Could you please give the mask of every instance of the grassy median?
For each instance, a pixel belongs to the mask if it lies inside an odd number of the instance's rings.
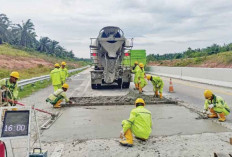
[[[29,96],[35,92],[39,90],[47,87],[52,84],[51,81],[52,80],[42,80],[44,81],[39,81],[33,84],[31,84],[24,86],[21,88],[19,88],[19,99],[25,98],[25,97]],[[69,76],[75,75],[81,72],[82,71],[84,70],[79,70],[81,71],[77,71],[75,72],[69,73]]]

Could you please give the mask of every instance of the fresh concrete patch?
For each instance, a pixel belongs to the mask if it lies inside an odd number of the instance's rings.
[[[69,104],[64,107],[82,106],[95,106],[114,105],[129,105],[134,104],[135,100],[138,98],[142,98],[144,99],[146,104],[175,104],[178,102],[168,99],[164,98],[162,99],[154,97],[154,95],[149,95],[139,94],[138,91],[131,90],[128,94],[119,96],[104,96],[86,97],[71,97],[70,100],[73,101],[73,104]]]
[[[87,109],[84,107],[80,107],[66,108],[66,110],[60,118],[56,122],[51,128],[43,132],[42,139],[43,142],[63,141],[82,140],[114,138],[118,137],[121,130],[121,121],[129,118],[130,111],[134,108],[134,105],[126,106],[95,106],[95,110]],[[206,133],[228,132],[230,130],[215,123],[210,120],[201,119],[197,119],[199,115],[182,106],[168,104],[158,105],[149,105],[149,104],[145,106],[152,112],[153,130],[151,136],[159,136],[182,135],[186,135]]]

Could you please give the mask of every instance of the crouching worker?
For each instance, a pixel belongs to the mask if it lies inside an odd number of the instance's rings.
[[[73,103],[67,98],[66,93],[67,89],[68,91],[69,85],[65,83],[65,84],[62,85],[62,89],[60,89],[56,90],[53,94],[49,95],[49,96],[46,100],[46,102],[50,102],[53,106],[55,108],[60,108],[61,106],[61,102],[62,104],[63,99],[65,99],[65,102],[68,103]]]
[[[209,109],[211,113],[211,114],[208,115],[209,118],[220,118],[218,119],[220,122],[224,122],[226,120],[226,116],[229,115],[230,111],[230,109],[226,102],[219,96],[214,95],[211,90],[205,90],[204,94],[206,101],[205,99],[205,103],[203,113],[207,113],[205,112]]]
[[[133,146],[133,137],[132,133],[134,134],[137,139],[143,140],[147,140],[149,137],[152,130],[152,121],[151,112],[144,107],[145,105],[145,103],[143,99],[142,98],[138,98],[135,102],[135,104],[136,108],[131,111],[130,116],[128,120],[123,120],[122,123],[123,130],[121,131],[120,138],[123,139],[124,136],[126,140],[121,140],[120,143],[121,145],[130,147]]]
[[[161,100],[163,98],[162,94],[163,90],[163,86],[164,86],[163,80],[159,77],[151,76],[152,75],[148,75],[146,76],[148,81],[150,80],[151,81],[153,85],[153,89],[155,93],[155,96],[158,97],[159,96]]]

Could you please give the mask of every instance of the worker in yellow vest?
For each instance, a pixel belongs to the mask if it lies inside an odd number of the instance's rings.
[[[147,82],[144,77],[145,77],[144,63],[143,65],[143,63],[139,63],[139,67],[140,67],[138,71],[138,77],[139,91],[140,95],[141,94],[143,90],[142,90],[147,84]]]
[[[130,116],[128,120],[123,120],[122,123],[123,130],[121,131],[120,138],[123,139],[124,136],[126,140],[121,140],[120,143],[121,145],[130,147],[133,146],[133,135],[131,134],[134,134],[137,139],[143,140],[143,141],[148,139],[152,131],[152,119],[151,112],[145,108],[145,101],[141,98],[137,98],[135,102],[135,108],[131,111]]]
[[[153,85],[153,89],[155,93],[155,96],[158,97],[160,93],[160,99],[164,98],[163,97],[163,93],[162,95],[163,91],[164,84],[163,81],[160,77],[156,76],[158,77],[154,76],[148,75],[146,76],[148,81],[149,79],[151,81]]]
[[[139,69],[140,69],[137,61],[134,62],[134,66],[132,72],[133,74],[134,72],[134,79],[135,89],[139,90],[137,89],[139,89],[138,82],[138,76],[139,72],[138,74]]]
[[[19,78],[19,73],[15,71],[14,71],[10,74],[10,78],[8,79],[4,79],[0,80],[0,88],[3,92],[0,93],[1,94],[0,98],[1,96],[0,104],[5,102],[7,101],[12,103],[9,103],[13,106],[16,105],[11,102],[15,102],[13,101],[17,100],[18,96],[18,84],[17,82]]]
[[[223,122],[226,120],[226,116],[230,114],[230,109],[226,102],[221,98],[223,97],[217,96],[214,94],[213,94],[211,90],[205,90],[204,94],[206,101],[205,99],[205,103],[203,113],[207,113],[205,112],[209,110],[212,113],[207,116],[210,118],[219,118],[218,121]]]
[[[51,77],[53,88],[54,86],[54,91],[59,90],[57,89],[61,89],[62,85],[61,74],[60,69],[59,71],[60,66],[57,62],[54,66],[56,67],[50,72],[50,79]]]
[[[53,106],[55,108],[60,108],[61,106],[61,104],[63,100],[64,99],[66,103],[68,103],[72,104],[72,100],[71,102],[68,97],[67,98],[66,93],[67,89],[68,91],[69,85],[65,83],[62,85],[62,89],[59,89],[52,94],[50,95],[49,96],[46,100],[46,102],[50,102]]]
[[[68,78],[68,71],[66,67],[66,62],[63,62],[62,61],[60,70],[61,74],[61,79],[63,85],[65,83],[67,78]]]

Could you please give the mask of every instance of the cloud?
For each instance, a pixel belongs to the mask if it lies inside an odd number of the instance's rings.
[[[110,25],[119,26],[124,32],[126,37],[134,37],[134,49],[146,49],[148,53],[157,53],[162,54],[183,51],[189,47],[196,48],[200,48],[208,46],[214,43],[222,44],[231,42],[232,31],[230,31],[232,24],[232,1],[224,0],[166,0],[78,0],[42,0],[38,1],[32,0],[1,0],[0,12],[7,14],[10,19],[17,24],[30,18],[34,22],[38,36],[47,36],[60,42],[66,49],[71,50],[71,48],[78,57],[89,57],[89,51],[90,37],[97,37],[98,33],[102,27]]]

